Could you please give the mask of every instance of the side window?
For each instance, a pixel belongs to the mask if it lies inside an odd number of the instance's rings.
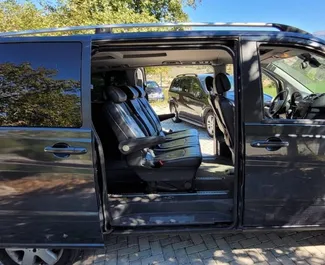
[[[44,127],[79,127],[82,125],[81,110],[81,43],[14,43],[0,44],[0,88],[1,92],[0,99],[0,126]]]
[[[263,97],[263,101],[265,105],[269,105],[274,97],[278,94],[278,85],[273,78],[262,72],[262,83]]]
[[[198,79],[194,78],[192,78],[192,80],[190,88],[190,93],[192,96],[196,98],[200,98],[202,95],[202,90],[201,85]]]
[[[264,102],[267,101],[271,101],[278,93],[277,83],[275,82],[276,81],[267,75],[268,74],[262,73],[262,86],[264,98]]]
[[[102,73],[95,73],[97,74],[92,74],[91,79],[91,83],[93,87],[91,91],[91,97],[92,101],[99,100],[102,98],[103,91],[105,87],[105,81],[104,74]]]
[[[181,81],[179,78],[175,78],[172,83],[170,89],[170,91],[175,92],[181,92],[181,89],[180,82],[181,84],[180,80]]]
[[[191,84],[192,82],[191,77],[185,77],[181,79],[181,87],[183,92],[188,93],[190,92]]]

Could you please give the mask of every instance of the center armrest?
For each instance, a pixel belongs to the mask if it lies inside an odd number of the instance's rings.
[[[125,155],[127,155],[143,149],[146,148],[150,148],[162,143],[166,142],[166,138],[163,136],[147,136],[149,137],[135,138],[128,139],[121,142],[120,142],[118,147],[121,153]]]

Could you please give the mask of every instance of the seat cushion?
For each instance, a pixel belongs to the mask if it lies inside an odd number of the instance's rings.
[[[200,165],[202,161],[202,156],[200,148],[200,146],[194,146],[192,147],[182,148],[177,150],[161,152],[157,153],[155,152],[156,157],[155,158],[156,161],[162,161],[163,165],[162,169],[168,167],[175,167],[179,168],[182,167],[193,168],[197,169]],[[174,177],[177,179],[177,176]]]
[[[165,137],[166,135],[166,140],[174,140],[183,138],[188,137],[192,137],[197,139],[197,142],[199,142],[199,135],[197,130],[195,129],[186,129],[188,130],[177,131],[168,133],[164,132]]]
[[[197,146],[199,145],[198,138],[194,136],[190,136],[188,137],[182,138],[174,140],[171,140],[164,143],[158,145],[156,149],[155,147],[155,151],[173,150],[186,147]]]

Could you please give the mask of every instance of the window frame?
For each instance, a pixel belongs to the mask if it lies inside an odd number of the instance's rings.
[[[43,129],[48,129],[52,128],[59,129],[70,130],[91,128],[92,124],[91,119],[91,79],[90,77],[91,73],[91,40],[90,36],[85,36],[43,37],[22,37],[4,38],[0,40],[0,44],[8,44],[6,45],[15,44],[21,44],[28,43],[32,44],[36,43],[40,44],[53,43],[78,43],[81,45],[80,50],[80,93],[80,125],[79,127],[37,126],[11,126],[7,125],[3,126],[0,126],[1,129],[34,129],[38,128]]]

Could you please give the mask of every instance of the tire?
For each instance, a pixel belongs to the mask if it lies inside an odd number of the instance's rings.
[[[175,105],[176,104],[171,104],[170,107],[170,112],[176,115],[174,116],[176,117],[172,118],[172,120],[174,123],[178,123],[182,121],[179,119],[179,118],[177,109]]]
[[[80,252],[80,250],[74,249],[41,249],[33,248],[35,249],[11,248],[13,249],[7,248],[9,249],[0,249],[0,263],[3,265],[21,265],[23,257],[27,257],[25,253],[28,255],[34,255],[33,261],[30,265],[70,265],[74,263]],[[37,255],[38,252],[41,257],[41,251],[49,251],[49,257],[53,253],[56,255],[57,261],[52,260],[55,263],[47,263],[38,256]]]
[[[212,138],[214,136],[215,124],[215,116],[213,112],[210,111],[206,114],[205,119],[205,124],[208,135]]]

